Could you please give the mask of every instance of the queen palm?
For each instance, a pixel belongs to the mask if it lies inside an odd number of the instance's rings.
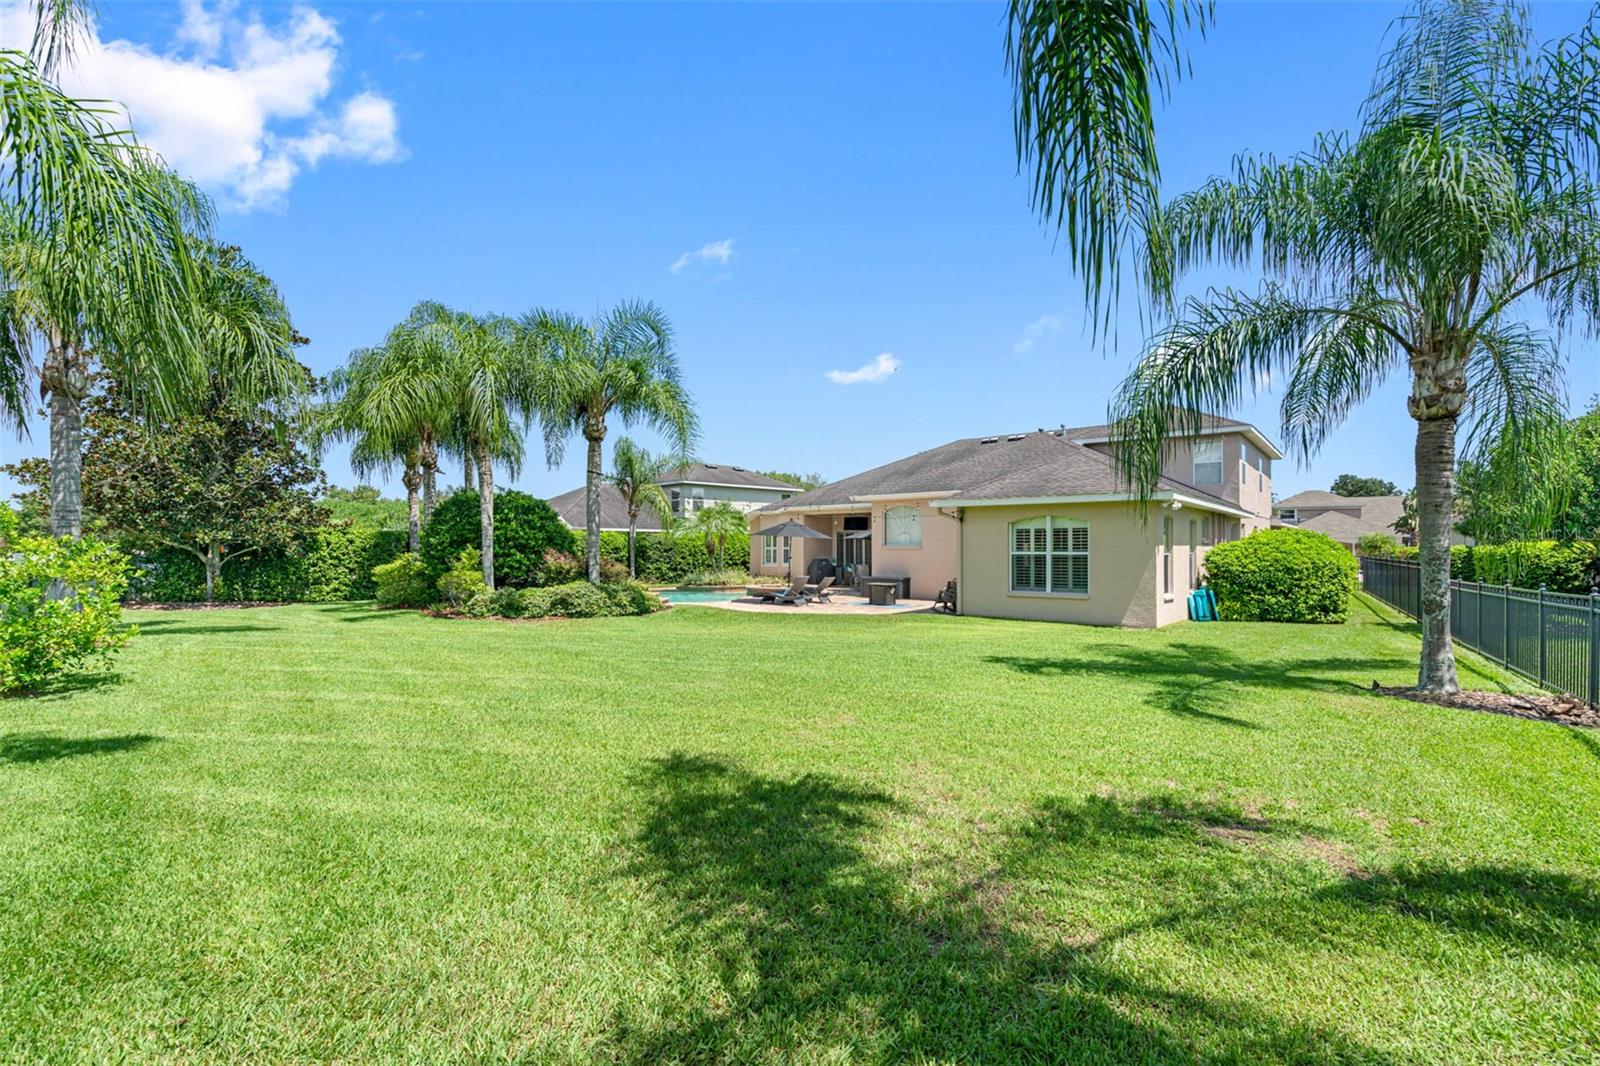
[[[1260,269],[1265,276],[1259,292],[1216,290],[1184,301],[1125,382],[1113,406],[1125,473],[1142,494],[1152,490],[1165,444],[1175,430],[1199,430],[1199,411],[1225,409],[1267,380],[1281,385],[1283,432],[1301,456],[1312,454],[1349,412],[1393,372],[1408,376],[1407,412],[1415,424],[1415,486],[1422,579],[1422,689],[1445,694],[1458,690],[1449,620],[1449,542],[1458,424],[1464,422],[1463,449],[1502,445],[1526,467],[1561,427],[1560,358],[1553,337],[1520,319],[1538,309],[1554,327],[1593,330],[1600,311],[1600,198],[1595,171],[1600,145],[1600,43],[1593,24],[1573,38],[1538,48],[1520,9],[1461,2],[1421,5],[1399,23],[1397,41],[1381,64],[1356,137],[1324,136],[1311,151],[1291,159],[1240,159],[1231,177],[1215,179],[1161,209],[1149,228],[1146,264],[1151,291],[1163,299],[1182,272],[1206,261]]]
[[[681,381],[670,323],[659,307],[647,302],[625,302],[591,322],[557,311],[538,311],[525,316],[522,323],[530,344],[543,352],[539,406],[544,424],[547,458],[552,466],[560,462],[569,436],[580,432],[587,445],[586,484],[587,571],[590,582],[599,582],[599,487],[603,478],[602,450],[610,415],[618,416],[624,425],[645,424],[663,434],[678,454],[689,454],[698,426],[689,395]]]
[[[618,439],[613,449],[613,469],[608,479],[617,489],[624,502],[628,517],[628,561],[630,577],[637,577],[636,544],[638,517],[647,506],[656,514],[664,528],[670,524],[672,517],[670,502],[658,482],[661,477],[681,464],[682,459],[663,455],[653,455],[626,437]]]
[[[745,515],[727,501],[719,501],[694,512],[682,528],[685,535],[697,535],[703,538],[712,566],[719,571],[724,569],[726,545],[733,536],[748,529]]]
[[[352,440],[350,460],[353,471],[362,479],[376,473],[388,474],[398,465],[408,501],[408,551],[418,551],[422,513],[423,458],[420,436],[415,430],[416,418],[398,417],[389,405],[397,390],[384,391],[396,375],[394,352],[386,347],[356,349],[344,365],[330,374],[325,390],[328,400],[318,412],[319,437]],[[407,417],[411,409],[402,408]]]

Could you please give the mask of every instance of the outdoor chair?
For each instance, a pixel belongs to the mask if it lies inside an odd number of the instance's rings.
[[[957,583],[956,579],[951,579],[944,588],[937,593],[933,605],[934,610],[942,609],[950,613],[955,613],[957,608]]]
[[[803,575],[792,580],[789,587],[775,595],[771,602],[776,604],[799,605],[807,602],[806,583]]]
[[[807,592],[808,598],[816,602],[832,602],[831,588],[835,583],[835,577],[830,575],[824,577],[813,586],[807,586]]]
[[[747,586],[745,590],[747,597],[765,601],[769,601],[776,597],[783,590],[777,586]]]

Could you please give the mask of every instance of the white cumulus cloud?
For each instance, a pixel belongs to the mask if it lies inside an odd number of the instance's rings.
[[[724,239],[702,245],[699,249],[684,252],[669,267],[670,273],[679,274],[695,262],[716,263],[725,267],[734,256],[733,239]]]
[[[1032,350],[1038,341],[1048,335],[1059,333],[1065,327],[1063,322],[1057,315],[1045,314],[1030,324],[1012,346],[1013,354],[1020,355],[1025,354]]]
[[[875,383],[884,381],[899,368],[902,362],[891,353],[880,353],[874,360],[856,369],[848,371],[834,369],[826,373],[826,378],[837,385],[851,385],[861,383]]]
[[[244,210],[281,205],[298,175],[331,159],[383,164],[403,157],[394,103],[370,89],[338,101],[336,94],[340,39],[335,23],[309,6],[294,7],[285,19],[269,25],[258,14],[240,15],[230,2],[207,8],[200,0],[184,0],[180,25],[163,50],[122,39],[104,39],[95,27],[78,44],[59,77],[63,88],[74,96],[114,101],[124,107],[129,125],[176,170],[214,193],[225,205]],[[0,45],[25,47],[31,33],[31,12],[24,4],[0,7]]]

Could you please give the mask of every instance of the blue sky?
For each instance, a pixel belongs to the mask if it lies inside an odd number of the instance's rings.
[[[1083,332],[1082,286],[1032,211],[1014,160],[1001,5],[314,4],[309,7],[105,4],[83,80],[132,87],[134,119],[175,163],[200,173],[223,206],[218,227],[280,282],[300,330],[313,340],[301,355],[319,373],[338,365],[351,348],[373,343],[420,298],[511,314],[546,305],[587,313],[630,297],[658,301],[676,324],[681,359],[703,421],[700,455],[711,461],[844,476],[959,436],[1102,421],[1108,397],[1139,349],[1138,307],[1126,297],[1115,349],[1097,345]],[[1317,132],[1353,124],[1395,4],[1226,4],[1158,123],[1166,184],[1177,192],[1225,169],[1237,151],[1295,152]],[[1398,380],[1372,398],[1308,465],[1279,464],[1279,493],[1324,486],[1340,471],[1377,474],[1409,487],[1412,431]],[[551,472],[534,442],[517,487],[546,496],[581,483],[581,448]],[[1600,365],[1589,342],[1575,341],[1569,380],[1575,401],[1600,391]],[[1570,30],[1588,10],[1577,4],[1536,9],[1541,34]],[[899,366],[882,380],[837,384],[826,375],[873,365],[886,352]],[[1275,396],[1235,412],[1278,438]],[[326,463],[334,483],[354,483],[341,453]],[[44,450],[42,426],[20,453]]]

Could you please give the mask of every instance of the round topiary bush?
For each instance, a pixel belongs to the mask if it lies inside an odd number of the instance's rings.
[[[494,508],[495,526],[494,535],[495,577],[497,586],[530,586],[538,583],[546,551],[576,553],[577,538],[546,502],[521,492],[510,490],[495,493]],[[463,549],[480,547],[479,497],[475,491],[458,491],[440,502],[421,533],[420,556],[435,580],[446,572]]]
[[[1240,540],[1211,547],[1204,560],[1205,573],[1217,599],[1220,618],[1226,621],[1259,621],[1333,623],[1347,620],[1350,597],[1357,586],[1358,563],[1348,550],[1324,534],[1306,530],[1283,528],[1257,531]]]

